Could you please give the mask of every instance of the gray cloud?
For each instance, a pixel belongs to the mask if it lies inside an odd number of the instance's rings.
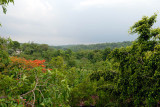
[[[40,43],[46,43],[52,45],[78,44],[84,44],[104,42],[116,42],[123,41],[132,40],[136,39],[137,35],[131,36],[133,35],[129,36],[128,31],[130,26],[132,26],[135,22],[139,20],[145,15],[149,16],[153,14],[159,10],[160,1],[156,0],[114,0],[15,0],[15,5],[10,4],[8,7],[8,11],[6,15],[0,13],[0,20],[3,25],[0,29],[1,35],[6,37],[10,36],[13,40],[17,40],[20,42],[25,42],[32,41]],[[160,25],[158,20],[156,26]]]

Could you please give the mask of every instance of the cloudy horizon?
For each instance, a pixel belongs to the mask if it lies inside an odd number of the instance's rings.
[[[135,35],[129,35],[128,31],[130,27],[144,16],[150,16],[159,11],[160,1],[156,0],[96,0],[15,0],[14,5],[10,3],[7,9],[7,14],[2,14],[2,8],[0,11],[0,22],[2,23],[2,27],[0,29],[1,36],[5,37],[9,37],[14,40],[18,41],[21,43],[32,41],[36,43],[43,43],[51,45],[58,45],[81,44],[87,44],[112,42],[133,41],[138,37]],[[159,21],[160,18],[158,13],[157,22],[155,26],[160,26]]]

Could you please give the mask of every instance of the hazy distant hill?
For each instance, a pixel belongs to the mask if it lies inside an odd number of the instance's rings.
[[[64,49],[62,50],[71,49],[72,51],[85,50],[95,50],[100,49],[111,48],[111,49],[123,47],[129,46],[133,43],[130,41],[124,41],[124,42],[110,43],[101,43],[97,44],[83,45],[71,45],[57,46],[50,46],[53,47],[57,49]]]

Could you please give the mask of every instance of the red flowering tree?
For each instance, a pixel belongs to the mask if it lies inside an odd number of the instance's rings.
[[[65,79],[66,77],[60,72],[56,70],[53,70],[46,68],[46,65],[45,60],[26,60],[25,58],[11,57],[10,56],[10,61],[7,67],[7,70],[3,71],[0,74],[0,106],[13,105],[17,106],[19,105],[34,106],[32,107],[39,105],[51,106],[66,105],[69,93],[69,89],[67,81]],[[6,103],[9,102],[8,104]]]
[[[45,60],[36,60],[38,59],[34,60],[26,60],[25,58],[11,57],[10,58],[11,60],[10,67],[14,67],[15,66],[24,70],[28,70],[32,69],[36,67],[41,67],[43,72],[47,71],[46,70],[45,66],[46,68],[45,64],[44,66]]]

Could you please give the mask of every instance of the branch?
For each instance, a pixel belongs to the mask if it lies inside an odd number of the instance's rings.
[[[26,104],[27,107],[29,107],[27,105],[30,105],[34,107],[34,105],[33,104],[28,102],[23,99],[23,97],[20,97],[20,99],[22,99]]]
[[[43,98],[44,100],[44,96],[41,91],[42,90],[37,89],[37,92],[38,90],[41,94],[41,95]]]
[[[38,84],[38,79],[36,75],[36,83],[34,88],[26,93],[19,96],[24,96],[30,93],[35,91]]]
[[[34,107],[35,101],[35,94],[33,90],[32,92],[34,96],[33,105],[32,107]]]
[[[32,92],[34,97],[33,104],[32,102],[32,107],[34,107],[35,101],[35,95],[34,91],[35,91],[38,84],[38,78],[39,77],[35,76],[36,82],[35,87],[31,90],[24,94],[20,95],[21,97],[27,95]]]

